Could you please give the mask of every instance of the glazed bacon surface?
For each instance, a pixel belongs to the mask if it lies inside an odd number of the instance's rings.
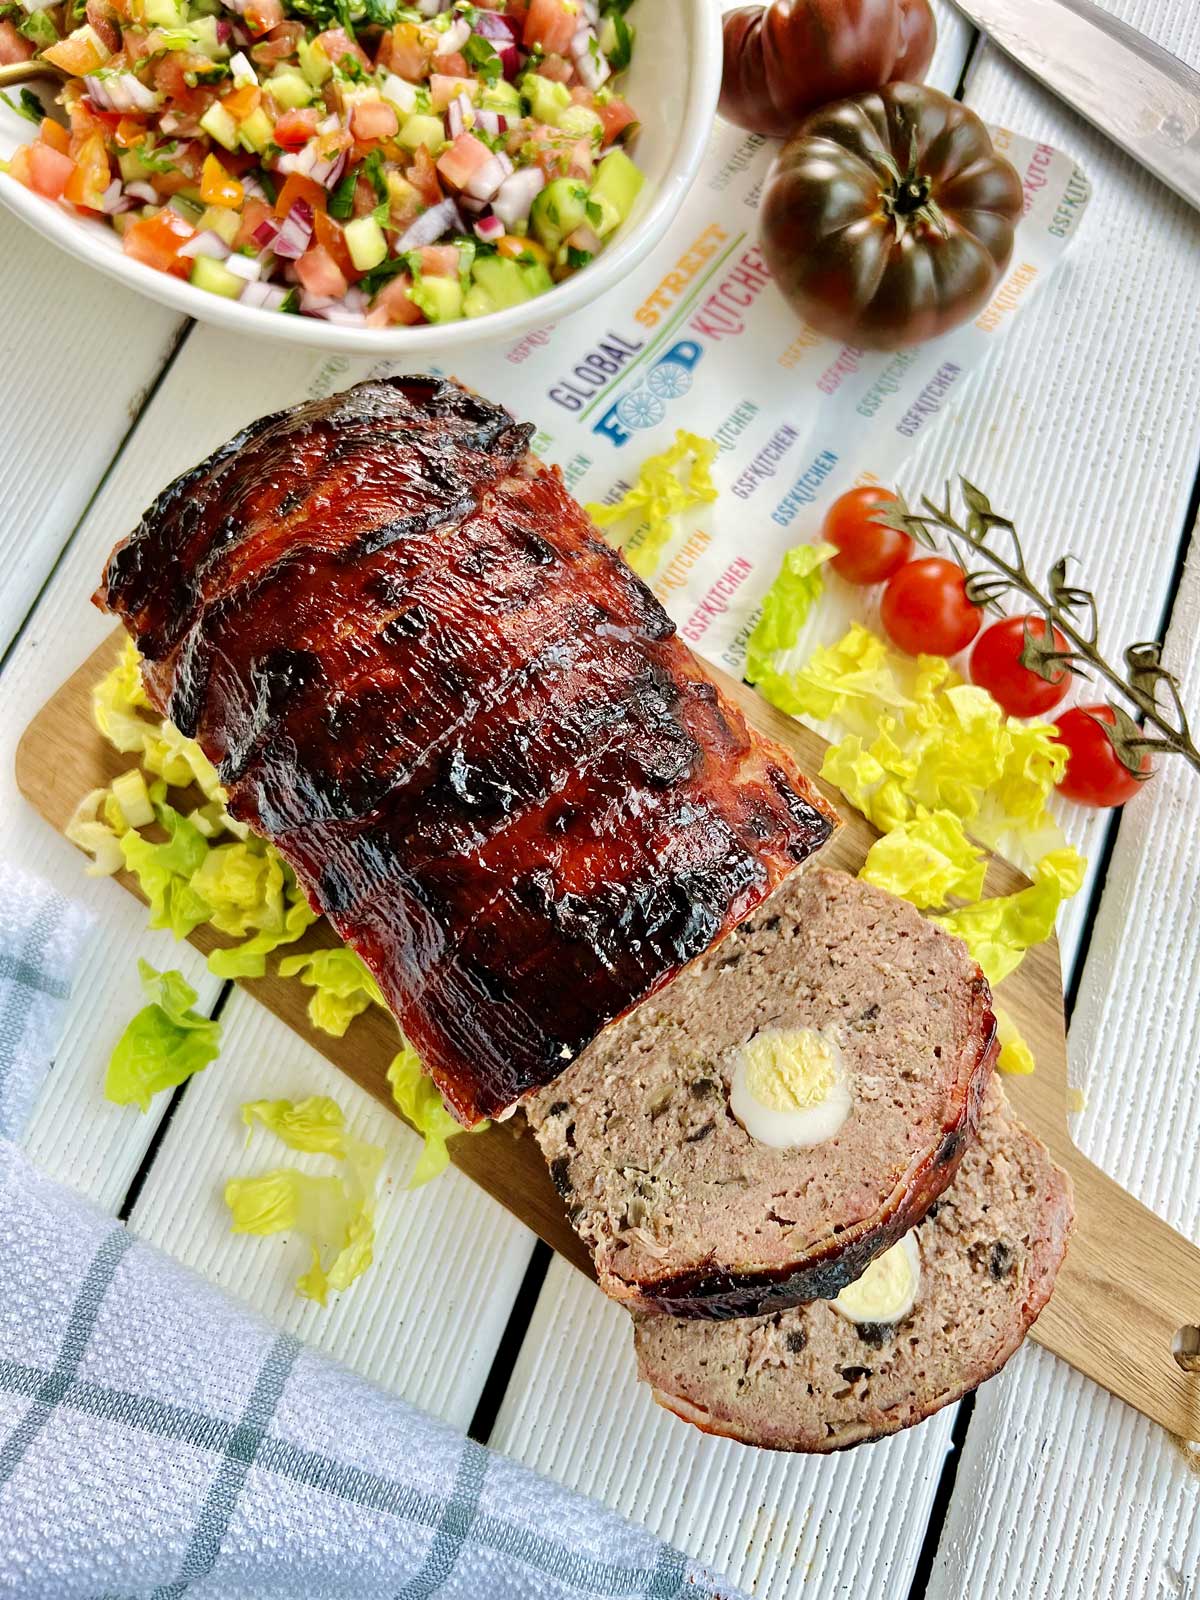
[[[531,428],[451,381],[420,377],[378,380],[257,422],[165,490],[111,557],[96,602],[121,617],[142,654],[148,695],[218,766],[232,813],[277,846],[315,906],[364,960],[453,1111],[466,1124],[503,1113],[555,1078],[596,1035],[729,931],[833,832],[837,817],[782,750],[758,738],[704,675],[654,596],[602,539],[557,475],[528,454]]]

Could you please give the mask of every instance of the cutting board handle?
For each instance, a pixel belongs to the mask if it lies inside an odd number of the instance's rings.
[[[1200,1327],[1200,1251],[1101,1171],[1065,1139],[1053,1150],[1056,1158],[1069,1172],[1074,1185],[1078,1224],[1052,1297],[1032,1331],[1036,1341],[1185,1441],[1200,1442],[1200,1370],[1187,1371],[1176,1358],[1172,1347],[1183,1329]]]

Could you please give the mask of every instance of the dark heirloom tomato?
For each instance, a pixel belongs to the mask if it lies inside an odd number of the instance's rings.
[[[783,293],[797,313],[819,331],[864,348],[891,349],[920,343],[944,333],[977,313],[991,296],[1009,260],[1024,197],[1017,173],[994,149],[985,126],[968,108],[931,88],[899,83],[828,106],[810,117],[779,154],[768,177],[762,203],[762,240],[766,259]]]
[[[786,139],[808,114],[830,101],[867,91],[897,80],[919,82],[928,68],[936,40],[936,26],[928,0],[774,0],[774,4],[743,6],[729,13],[724,20],[724,64],[720,111],[729,121],[754,132]]]

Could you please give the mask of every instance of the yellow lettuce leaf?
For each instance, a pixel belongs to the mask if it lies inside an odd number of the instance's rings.
[[[646,578],[653,574],[672,535],[676,516],[698,504],[716,501],[717,493],[711,470],[719,450],[715,441],[679,430],[673,446],[643,462],[632,488],[613,504],[589,503],[585,508],[599,528],[609,528],[627,520],[636,519],[634,526],[621,538],[613,541],[625,554],[634,571]],[[682,477],[678,469],[687,466]]]
[[[143,960],[138,960],[139,974],[147,1005],[132,1018],[117,1043],[107,1065],[104,1088],[105,1097],[117,1105],[137,1104],[143,1113],[148,1111],[154,1094],[178,1086],[219,1056],[221,1024],[192,1010],[198,995],[178,971],[159,972]]]
[[[480,1132],[487,1126],[486,1122],[470,1130],[465,1129],[447,1109],[435,1084],[424,1072],[416,1052],[406,1043],[390,1064],[387,1075],[395,1103],[410,1124],[424,1138],[424,1147],[409,1180],[409,1187],[414,1189],[440,1175],[449,1165],[448,1139],[465,1132]]]
[[[836,546],[826,543],[793,547],[785,556],[780,571],[763,600],[760,615],[748,642],[745,675],[749,682],[758,683],[760,679],[774,678],[777,655],[794,647],[814,605],[824,592],[824,580],[820,568],[836,554]]]
[[[242,1118],[250,1129],[257,1123],[270,1130],[290,1148],[310,1153],[325,1153],[341,1157],[345,1152],[345,1119],[341,1107],[328,1096],[311,1096],[298,1102],[283,1099],[253,1101],[242,1105]]]
[[[987,856],[967,838],[961,819],[947,811],[923,812],[899,825],[874,843],[858,876],[922,909],[944,905],[953,898],[976,899],[982,892],[988,864]]]
[[[993,987],[1014,971],[1028,949],[1052,935],[1059,906],[1081,888],[1087,863],[1072,846],[1048,853],[1035,867],[1030,886],[1011,895],[986,899],[934,919],[945,929],[963,940]]]
[[[1009,1014],[1000,1007],[996,1006],[997,1031],[1000,1049],[997,1061],[997,1070],[1010,1075],[1029,1075],[1035,1071],[1035,1060],[1032,1051]]]
[[[299,976],[303,984],[315,990],[308,1005],[308,1014],[313,1026],[336,1037],[343,1036],[352,1020],[372,1004],[387,1005],[374,979],[358,955],[345,947],[320,949],[285,958],[280,962],[279,972],[284,977]]]

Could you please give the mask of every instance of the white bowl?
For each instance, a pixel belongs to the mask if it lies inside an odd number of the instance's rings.
[[[490,340],[515,340],[530,330],[552,324],[592,302],[630,272],[665,234],[694,178],[711,132],[719,94],[721,70],[721,10],[714,0],[638,0],[630,16],[638,32],[633,62],[621,85],[643,124],[633,155],[648,179],[632,215],[597,259],[548,293],[522,305],[481,318],[440,325],[371,329],[340,326],[310,317],[270,312],[245,306],[148,267],[123,254],[119,239],[107,225],[31,192],[5,174],[0,174],[0,202],[61,248],[113,278],[187,315],[247,335],[311,347],[379,357],[423,356]],[[7,157],[34,133],[32,125],[0,102],[0,156]]]

